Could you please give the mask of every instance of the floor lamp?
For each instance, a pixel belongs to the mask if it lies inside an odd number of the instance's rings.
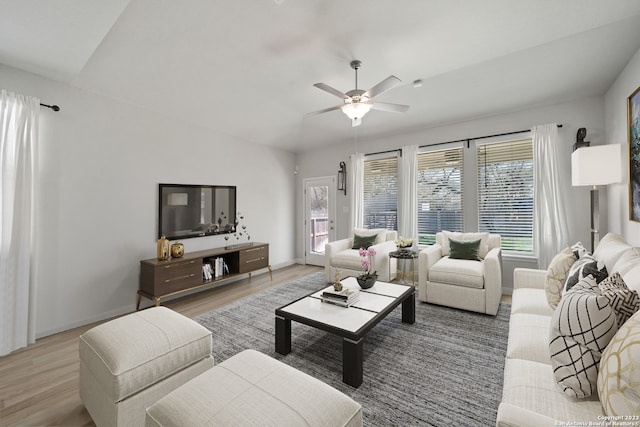
[[[579,148],[573,152],[571,157],[572,173],[572,186],[591,186],[591,251],[594,251],[599,242],[599,202],[598,185],[606,185],[621,182],[622,178],[621,155],[621,144],[609,144],[597,146],[588,146]]]

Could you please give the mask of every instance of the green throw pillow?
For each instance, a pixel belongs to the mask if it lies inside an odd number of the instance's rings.
[[[453,259],[480,260],[478,253],[481,240],[469,241],[465,241],[465,242],[449,239],[450,251],[449,258]]]
[[[376,234],[369,236],[361,236],[357,234],[354,234],[354,242],[352,248],[353,249],[368,248],[374,244],[376,240],[377,234]]]

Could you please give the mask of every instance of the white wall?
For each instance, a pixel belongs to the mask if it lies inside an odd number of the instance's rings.
[[[174,120],[123,103],[0,65],[0,88],[37,97],[45,104],[58,104],[62,110],[57,113],[45,108],[41,110],[40,142],[41,198],[38,202],[36,243],[38,248],[37,287],[37,337],[43,336],[76,326],[134,310],[137,290],[140,260],[156,257],[158,183],[237,185],[238,210],[243,213],[252,240],[270,242],[270,262],[275,267],[294,263],[294,154],[247,143],[210,130]],[[226,242],[220,235],[184,240],[185,252],[223,246]]]
[[[609,230],[625,237],[627,241],[636,246],[640,245],[640,222],[629,221],[629,151],[627,105],[627,99],[640,85],[640,49],[632,58],[605,95],[606,133],[606,142],[610,144],[621,144],[623,148],[623,181],[619,184],[608,185],[608,195],[607,204],[609,217],[608,226]]]
[[[556,122],[564,125],[559,131],[559,141],[562,156],[561,163],[567,168],[561,173],[570,184],[570,157],[578,128],[583,127],[587,128],[587,137],[594,145],[603,144],[605,140],[604,97],[592,97],[562,104],[539,107],[455,124],[426,129],[418,132],[395,135],[384,138],[372,140],[354,139],[353,143],[327,147],[298,154],[296,162],[299,167],[298,180],[318,176],[337,175],[339,161],[348,161],[349,155],[356,151],[368,153],[394,149],[413,144],[422,145],[520,130],[528,129],[535,125]],[[570,212],[570,234],[573,241],[582,241],[587,247],[590,241],[589,222],[589,189],[585,187],[573,187],[569,187],[569,194],[566,195]],[[344,238],[348,235],[350,188],[345,196],[339,192],[337,203],[337,238]],[[531,260],[506,259],[504,263],[504,284],[506,288],[512,287],[512,269],[519,266],[536,268],[536,262]],[[299,212],[303,202],[301,190],[302,186],[299,182],[296,186],[296,206]],[[304,246],[301,237],[303,233],[299,231],[299,238],[296,246],[298,257],[302,259]],[[302,230],[301,213],[297,213],[296,218],[297,230]],[[607,220],[603,212],[601,223],[606,224]],[[601,198],[607,198],[605,193]]]

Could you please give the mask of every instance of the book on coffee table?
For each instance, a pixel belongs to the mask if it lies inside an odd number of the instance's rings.
[[[336,291],[330,288],[322,292],[321,299],[322,301],[332,303],[343,306],[347,307],[358,301],[360,295],[359,290],[349,289],[344,289],[340,291]]]

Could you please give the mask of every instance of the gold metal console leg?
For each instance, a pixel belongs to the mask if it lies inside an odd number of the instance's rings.
[[[160,305],[160,300],[162,299],[158,297],[154,297],[155,305],[156,307]]]
[[[270,265],[266,268],[268,268],[270,276],[270,281],[273,282],[272,271],[272,267]]]
[[[137,293],[136,312],[137,311],[139,311],[141,302],[141,297],[140,293]]]

